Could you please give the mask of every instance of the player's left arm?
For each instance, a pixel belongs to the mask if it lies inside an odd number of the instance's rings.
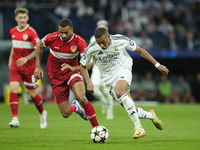
[[[144,58],[151,62],[154,66],[155,65],[156,68],[162,73],[166,75],[168,75],[169,71],[165,66],[158,63],[147,51],[137,45],[136,46],[135,52],[142,56]]]

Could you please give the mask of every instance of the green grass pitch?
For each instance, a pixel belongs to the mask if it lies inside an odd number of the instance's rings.
[[[44,108],[48,111],[48,125],[46,129],[40,129],[39,124],[39,115],[34,105],[32,104],[27,105],[21,104],[19,106],[19,114],[20,128],[10,128],[8,125],[11,119],[11,114],[9,105],[5,104],[0,104],[0,150],[138,150],[136,149],[145,150],[196,150],[200,149],[200,105],[184,104],[177,105],[169,104],[168,105],[160,104],[157,106],[140,106],[145,110],[154,109],[157,115],[162,121],[164,125],[164,130],[161,131],[155,128],[153,124],[150,120],[146,119],[141,120],[142,125],[146,132],[146,136],[135,140],[132,138],[134,126],[125,110],[119,105],[114,106],[114,120],[106,120],[105,116],[101,114],[101,106],[94,104],[99,124],[105,126],[109,131],[109,140],[105,143],[94,143],[90,138],[90,131],[93,129],[89,122],[82,119],[75,112],[68,119],[62,118],[57,105],[51,104],[44,104]]]

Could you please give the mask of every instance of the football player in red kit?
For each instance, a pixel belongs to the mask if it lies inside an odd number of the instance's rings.
[[[43,74],[43,70],[41,66],[42,49],[48,46],[50,51],[47,63],[47,74],[50,79],[52,90],[58,106],[63,117],[66,118],[70,116],[74,112],[78,113],[83,119],[88,120],[88,118],[93,127],[98,126],[98,122],[97,120],[95,111],[91,103],[87,99],[85,95],[85,88],[83,78],[80,72],[80,69],[78,61],[78,56],[83,54],[87,46],[85,40],[80,36],[74,33],[73,32],[73,26],[71,20],[65,18],[60,21],[58,27],[60,31],[48,34],[37,44],[36,49],[36,69],[34,74],[37,79],[40,79],[40,75]],[[70,88],[78,99],[74,100],[70,106],[69,94]],[[80,107],[79,102],[83,108]]]
[[[40,114],[40,127],[42,128],[46,128],[47,124],[47,112],[43,109],[43,105],[42,100],[38,93],[37,92],[36,87],[37,89],[37,80],[34,76],[35,64],[35,52],[35,48],[39,39],[37,33],[27,22],[29,18],[28,14],[28,10],[25,8],[16,8],[14,12],[15,14],[15,19],[18,25],[10,30],[10,34],[12,39],[12,42],[13,46],[12,46],[8,65],[10,69],[9,77],[10,95],[10,106],[13,118],[9,124],[10,127],[19,127],[20,125],[18,118],[18,88],[20,84],[20,83],[22,79],[24,84],[26,88],[27,89],[28,89],[29,94]]]

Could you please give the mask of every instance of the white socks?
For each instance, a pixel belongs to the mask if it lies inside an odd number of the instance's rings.
[[[145,111],[141,108],[138,107],[138,117],[142,119],[153,119],[153,115],[149,112]]]
[[[135,127],[140,126],[141,126],[140,121],[138,117],[138,113],[137,113],[135,105],[132,99],[126,94],[125,94],[119,98],[118,101],[123,104],[123,105],[125,109],[129,115],[131,119],[135,126]]]

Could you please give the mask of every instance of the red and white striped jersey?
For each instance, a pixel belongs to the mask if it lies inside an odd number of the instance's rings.
[[[18,69],[21,73],[26,74],[33,74],[35,69],[35,65],[36,65],[35,59],[32,59],[30,60],[21,67],[17,67],[16,62],[19,58],[24,57],[30,54],[34,51],[37,44],[38,41],[39,43],[39,38],[36,31],[32,27],[28,25],[25,29],[21,30],[18,29],[18,26],[15,27],[10,30],[10,34],[12,39],[12,42],[14,50],[14,56],[12,61],[11,68],[14,67]]]
[[[84,39],[80,36],[76,34],[72,33],[73,34],[71,39],[67,42],[65,42],[62,40],[59,32],[55,32],[47,35],[42,39],[44,46],[49,47],[51,47],[49,49],[50,51],[47,63],[47,73],[49,78],[53,78],[57,77],[62,78],[60,77],[70,71],[66,70],[62,71],[61,69],[61,65],[64,63],[68,64],[72,66],[78,66],[79,64],[78,60],[79,58],[78,56],[83,54],[87,46],[87,45]]]

